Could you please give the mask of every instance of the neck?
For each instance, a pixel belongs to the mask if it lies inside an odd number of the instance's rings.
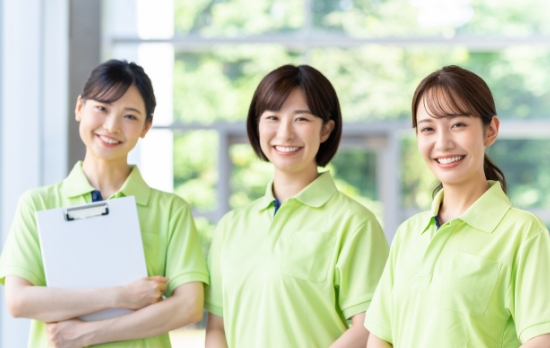
[[[319,176],[316,165],[300,173],[288,173],[275,169],[275,172],[273,186],[273,194],[281,203],[287,199],[296,195],[312,182]]]
[[[91,186],[100,191],[103,198],[106,199],[120,190],[130,173],[130,168],[125,160],[108,161],[97,158],[87,152],[82,167],[83,171],[91,185]]]
[[[473,204],[489,189],[489,185],[483,174],[483,177],[475,180],[469,180],[468,182],[458,185],[443,185],[444,191],[443,201],[439,213],[439,218],[441,224],[460,216]]]

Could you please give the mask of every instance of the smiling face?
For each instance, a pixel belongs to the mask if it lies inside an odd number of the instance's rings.
[[[472,180],[485,181],[484,164],[485,148],[494,142],[498,133],[499,121],[495,115],[490,124],[485,127],[482,122],[481,118],[473,116],[465,116],[431,117],[433,113],[426,109],[426,104],[423,99],[419,104],[416,117],[417,125],[416,132],[419,152],[434,175],[442,182],[443,186],[450,185],[461,185]]]
[[[86,157],[90,156],[107,161],[126,161],[128,153],[133,149],[140,137],[144,137],[151,126],[151,122],[146,120],[145,104],[137,88],[132,84],[122,97],[112,103],[104,103],[92,99],[86,100],[79,97],[75,111],[76,119],[80,124],[80,136],[86,147]]]
[[[312,114],[303,92],[300,88],[294,88],[278,111],[265,110],[259,117],[258,128],[261,149],[269,161],[273,163],[276,170],[289,174],[296,174],[317,170],[316,156],[321,143],[327,140],[334,126],[334,121],[330,121],[324,124],[322,119]]]

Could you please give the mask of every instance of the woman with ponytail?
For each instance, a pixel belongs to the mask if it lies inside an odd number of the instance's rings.
[[[435,191],[431,210],[415,215],[400,226],[392,245],[384,273],[366,315],[365,326],[371,332],[367,347],[550,347],[550,236],[544,224],[534,215],[513,207],[506,195],[506,182],[503,172],[485,155],[485,148],[497,140],[499,121],[491,92],[485,82],[476,74],[456,66],[447,66],[427,76],[416,89],[412,104],[412,122],[416,132],[419,151],[427,165],[441,183]]]

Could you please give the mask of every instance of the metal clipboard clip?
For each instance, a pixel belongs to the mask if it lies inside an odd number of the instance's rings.
[[[65,217],[66,221],[71,221],[88,218],[100,216],[104,216],[109,214],[109,210],[108,205],[105,201],[97,203],[79,207],[69,208],[65,210]]]

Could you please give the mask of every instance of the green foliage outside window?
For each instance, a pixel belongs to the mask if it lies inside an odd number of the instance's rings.
[[[502,1],[498,0],[477,0],[458,2],[472,10],[470,19],[461,25],[422,26],[419,20],[425,8],[420,0],[311,0],[311,17],[303,1],[261,0],[175,0],[175,30],[177,35],[209,38],[218,37],[296,39],[310,33],[313,37],[384,38],[395,38],[417,40],[415,45],[401,46],[386,45],[382,42],[349,48],[335,47],[308,47],[306,42],[288,48],[275,43],[220,45],[191,50],[184,48],[176,53],[174,71],[174,113],[176,122],[210,124],[217,122],[244,122],[254,89],[265,74],[283,64],[310,64],[322,71],[334,84],[340,99],[345,123],[397,119],[409,122],[411,100],[414,90],[422,78],[445,65],[455,64],[476,72],[488,83],[495,97],[498,115],[505,123],[507,119],[547,119],[550,107],[550,51],[547,47],[523,45],[496,49],[468,49],[459,45],[433,44],[423,46],[418,37],[444,38],[475,37],[490,44],[492,40],[550,34],[550,22],[546,19],[550,9],[550,2],[542,0]],[[550,208],[550,143],[546,140],[500,139],[487,151],[508,177],[511,197],[515,204],[528,208]],[[210,210],[216,207],[217,139],[214,132],[189,132],[175,135],[174,169],[175,191],[186,199],[198,210]],[[368,206],[381,217],[382,208],[377,195],[376,154],[347,149],[340,152],[330,165],[340,188]],[[271,178],[272,166],[257,159],[247,144],[232,146],[229,150],[233,164],[231,183],[233,192],[230,198],[230,207],[239,207],[263,195],[267,181]],[[412,127],[401,143],[401,170],[402,204],[403,208],[422,209],[429,207],[435,180],[418,155]],[[214,222],[201,219],[198,224],[205,241],[212,232]],[[361,165],[349,165],[362,159]]]

